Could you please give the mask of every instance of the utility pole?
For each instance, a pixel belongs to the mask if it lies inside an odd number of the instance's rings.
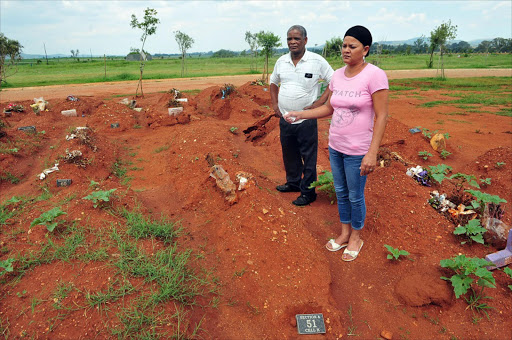
[[[43,43],[45,52],[46,60],[47,66],[48,64],[48,59],[46,50],[45,43]]]

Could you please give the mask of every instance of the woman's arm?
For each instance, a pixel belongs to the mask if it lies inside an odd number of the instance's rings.
[[[331,98],[332,94],[331,92],[327,101],[322,105],[316,108],[302,111],[291,111],[287,113],[284,117],[289,123],[291,123],[298,119],[311,119],[322,118],[333,114],[333,109],[330,103]]]
[[[376,168],[377,159],[377,155],[385,130],[388,114],[388,89],[375,91],[372,96],[373,106],[376,119],[374,126],[373,137],[368,152],[363,159],[361,165],[361,175],[367,175]]]

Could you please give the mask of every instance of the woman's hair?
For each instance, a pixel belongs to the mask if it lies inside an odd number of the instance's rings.
[[[300,32],[302,36],[302,38],[306,38],[307,36],[307,32],[305,28],[303,26],[299,25],[293,25],[288,29],[287,34],[291,31],[294,30],[296,30]]]
[[[349,36],[350,36],[354,38],[361,42],[363,46],[367,46],[371,47],[372,43],[372,36],[370,32],[367,28],[363,26],[358,25],[350,28],[346,32],[344,37]],[[369,53],[369,49],[367,55],[368,56],[370,52]]]

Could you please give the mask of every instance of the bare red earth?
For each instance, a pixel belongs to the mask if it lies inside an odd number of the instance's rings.
[[[330,253],[323,248],[327,240],[337,235],[340,227],[336,205],[323,193],[310,206],[298,207],[291,204],[297,193],[278,193],[274,187],[284,181],[277,117],[271,117],[269,88],[250,84],[246,78],[228,98],[221,100],[220,89],[224,79],[194,95],[185,94],[189,101],[184,106],[184,115],[173,118],[166,113],[170,94],[146,90],[144,98],[136,98],[140,113],[118,103],[121,98],[99,89],[82,96],[80,86],[47,96],[51,109],[38,116],[29,111],[2,118],[7,135],[0,138],[3,144],[18,138],[34,141],[15,154],[0,154],[0,173],[9,172],[22,180],[19,184],[0,181],[0,203],[14,196],[39,196],[45,187],[53,194],[50,200],[36,203],[35,208],[3,226],[0,235],[2,260],[35,250],[45,239],[46,229],[40,225],[30,229],[30,223],[43,212],[58,204],[67,212],[66,219],[93,228],[124,227],[121,220],[80,199],[90,193],[91,179],[122,194],[111,203],[116,207],[142,205],[144,211],[158,218],[162,214],[182,223],[185,232],[178,242],[180,249],[192,249],[199,259],[192,262],[193,269],[210,269],[220,282],[220,303],[215,308],[211,306],[212,294],[199,297],[197,306],[188,309],[188,332],[202,319],[200,337],[208,339],[338,339],[357,335],[359,339],[378,339],[383,331],[391,332],[394,339],[512,339],[512,293],[508,287],[512,282],[502,271],[494,271],[497,288],[486,290],[492,310],[477,322],[464,301],[454,297],[451,286],[439,277],[450,274],[440,268],[439,261],[461,254],[481,258],[500,249],[477,244],[463,244],[453,233],[455,225],[427,204],[432,189],[450,193],[454,187],[447,182],[433,188],[421,186],[405,174],[408,167],[443,163],[452,166],[454,171],[492,179],[492,184],[481,190],[506,199],[504,223],[511,224],[512,180],[512,118],[488,113],[473,113],[463,116],[447,116],[456,109],[446,106],[418,107],[426,99],[416,99],[407,92],[391,93],[390,116],[382,149],[399,154],[406,163],[392,159],[369,176],[366,192],[367,221],[363,235],[365,244],[356,262],[341,262],[341,253]],[[108,328],[119,324],[114,311],[107,317],[96,309],[72,311],[60,320],[51,295],[61,282],[70,282],[77,288],[67,299],[68,306],[84,306],[84,292],[104,290],[116,272],[104,262],[56,261],[35,267],[16,282],[12,282],[13,274],[6,275],[0,287],[0,317],[11,338],[28,337],[58,339],[113,338]],[[208,154],[234,179],[240,170],[253,176],[245,190],[237,192],[237,203],[229,204],[211,176]],[[295,314],[324,313],[327,334],[299,336],[295,324]],[[450,133],[447,150],[452,153],[446,160],[441,159],[421,133],[411,134],[408,129],[418,126]],[[79,149],[92,162],[84,167],[61,162],[58,170],[41,182],[36,176],[67,150]],[[28,108],[33,98],[41,96],[36,89],[1,92],[1,109],[14,100]],[[94,132],[96,151],[74,140],[66,141],[65,136],[76,126],[89,126]],[[327,147],[329,122],[319,120],[319,170],[330,170]],[[133,178],[128,186],[112,175],[112,164],[118,159],[130,160],[133,164],[126,175]],[[386,259],[385,244],[410,251],[410,259],[397,262]],[[45,132],[37,142],[17,128],[30,124]],[[138,244],[148,252],[165,247],[162,243],[145,241]],[[180,82],[166,81],[159,90],[186,89]],[[56,187],[56,178],[69,178],[74,181],[70,187]],[[430,99],[447,94],[437,90],[430,90],[421,94]],[[79,117],[63,117],[60,111],[75,108]],[[425,162],[417,153],[428,149],[434,156]],[[81,99],[77,102],[66,101],[68,93]],[[165,304],[168,313],[174,313],[174,303]],[[35,298],[44,301],[34,307],[30,304]],[[134,86],[117,91],[133,93]],[[121,128],[111,128],[111,123],[119,123]]]

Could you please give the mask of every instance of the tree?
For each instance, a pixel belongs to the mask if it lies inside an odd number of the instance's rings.
[[[187,50],[191,48],[194,42],[194,39],[184,33],[179,31],[175,31],[174,33],[175,35],[175,39],[178,44],[179,49],[181,53],[181,77],[185,76],[184,75],[184,69],[185,63],[184,65]]]
[[[485,40],[484,40],[475,48],[475,52],[484,53],[488,53],[490,49],[491,43],[491,41]]]
[[[17,40],[10,39],[6,37],[3,33],[0,33],[0,87],[7,77],[12,75],[17,72],[17,67],[18,63],[21,59],[21,51],[23,47]],[[5,60],[9,57],[8,61]],[[8,72],[10,70],[13,72]]]
[[[325,57],[333,57],[340,56],[341,54],[341,48],[343,44],[343,39],[340,37],[334,37],[329,40],[325,42],[323,53],[324,58]]]
[[[279,42],[280,38],[271,32],[267,32],[261,31],[257,35],[257,39],[258,43],[262,48],[262,52],[265,56],[265,63],[262,77],[264,81],[268,83],[268,76],[269,72],[268,67],[268,63],[269,57],[271,57],[273,53],[273,49],[277,47],[281,46],[281,43]]]
[[[136,93],[136,98],[138,95],[139,86],[141,91],[141,95],[144,96],[142,86],[143,70],[145,65],[146,57],[144,51],[144,47],[147,37],[154,34],[156,31],[157,26],[161,21],[156,17],[157,11],[153,9],[147,8],[144,13],[143,21],[139,21],[136,16],[132,13],[130,26],[133,28],[138,28],[142,30],[142,37],[141,35],[142,46],[140,50],[141,51],[140,72],[139,82],[138,83]]]
[[[251,72],[253,69],[257,72],[257,64],[256,60],[258,52],[258,46],[259,48],[258,42],[257,33],[252,34],[250,31],[246,31],[245,36],[245,41],[249,44],[251,53]]]
[[[79,62],[79,50],[77,49],[76,51],[74,50],[69,51],[71,52],[71,57],[73,58],[77,58],[77,62]]]
[[[427,51],[428,47],[427,43],[426,45],[426,40],[425,36],[422,35],[422,36],[414,41],[414,53],[416,54],[420,54],[426,51]]]
[[[235,52],[228,50],[222,49],[218,51],[213,53],[211,57],[214,58],[229,58],[234,57],[237,55],[236,52]]]
[[[452,26],[450,19],[447,23],[443,23],[432,31],[431,30],[430,47],[430,59],[428,63],[428,68],[433,68],[433,53],[438,46],[440,50],[441,62],[441,77],[444,78],[444,71],[443,54],[445,47],[446,42],[449,40],[453,40],[456,36],[457,26]]]
[[[500,37],[496,37],[498,38],[494,38],[491,42],[491,48],[493,52],[499,53],[506,52],[507,46],[507,39],[502,38]]]

